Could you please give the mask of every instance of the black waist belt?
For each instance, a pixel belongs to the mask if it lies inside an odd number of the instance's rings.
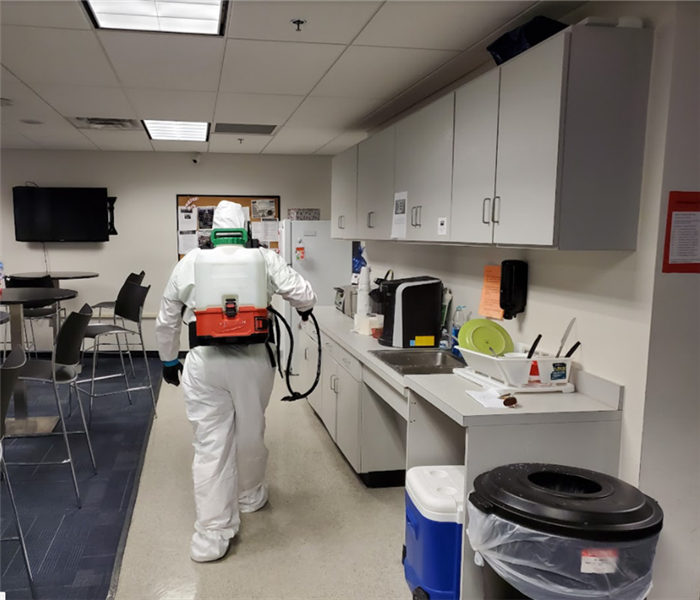
[[[191,349],[200,346],[215,346],[238,345],[248,345],[260,343],[274,343],[274,339],[272,328],[269,333],[262,333],[244,337],[223,337],[201,336],[197,335],[196,328],[196,321],[189,323],[189,344]]]

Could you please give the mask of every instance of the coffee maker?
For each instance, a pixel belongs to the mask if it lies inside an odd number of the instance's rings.
[[[383,332],[379,340],[380,345],[400,348],[421,347],[438,347],[441,333],[441,318],[443,287],[441,280],[427,276],[393,280],[378,280],[379,288],[372,292],[373,298],[381,303],[384,320]]]

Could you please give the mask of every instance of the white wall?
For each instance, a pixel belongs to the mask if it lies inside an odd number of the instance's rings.
[[[671,56],[671,37],[674,14],[673,3],[652,2],[630,3],[592,3],[588,4],[568,17],[568,22],[574,23],[591,14],[607,16],[628,15],[640,16],[656,28],[646,139],[646,148],[637,252],[565,252],[542,250],[514,250],[458,247],[414,246],[389,242],[368,242],[368,253],[376,276],[393,267],[397,277],[425,274],[437,275],[453,290],[455,306],[462,303],[477,317],[484,265],[499,264],[503,259],[521,258],[529,262],[530,284],[527,311],[515,321],[503,323],[517,341],[532,341],[539,333],[543,333],[542,350],[556,350],[564,330],[571,318],[578,318],[568,343],[578,340],[583,344],[575,357],[585,369],[626,386],[620,471],[622,477],[633,484],[638,483],[642,436],[647,362],[662,180],[665,152]]]
[[[700,3],[683,2],[676,5],[677,25],[674,36],[674,60],[662,200],[658,225],[659,229],[648,367],[640,484],[644,491],[659,501],[665,512],[665,526],[660,540],[655,568],[654,598],[680,598],[697,600],[700,596],[700,395],[697,375],[700,371],[700,274],[661,273],[668,195],[670,191],[700,191],[700,10]]]
[[[0,157],[2,182],[0,190],[0,253],[7,273],[31,270],[45,270],[42,245],[15,242],[11,188],[31,180],[42,186],[92,186],[107,187],[110,195],[116,196],[115,218],[118,234],[105,244],[46,244],[49,266],[55,270],[90,270],[100,273],[99,279],[67,282],[61,285],[80,291],[79,298],[66,305],[70,308],[85,302],[93,303],[114,298],[128,272],[146,270],[146,283],[152,286],[144,313],[152,316],[157,310],[162,292],[177,258],[176,194],[281,195],[281,215],[286,215],[287,208],[321,208],[322,218],[330,218],[330,157],[206,154],[197,166],[191,162],[192,153],[33,151],[4,151]],[[153,349],[151,332],[153,323],[152,319],[145,324],[147,346]],[[41,337],[46,349],[48,340],[45,327]]]

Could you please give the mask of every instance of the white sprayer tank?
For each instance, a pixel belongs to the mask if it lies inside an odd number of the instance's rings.
[[[213,249],[199,252],[195,262],[195,298],[196,310],[200,311],[221,306],[226,298],[238,297],[238,307],[253,307],[264,310],[268,304],[265,260],[260,250],[247,248],[237,245],[220,245]]]

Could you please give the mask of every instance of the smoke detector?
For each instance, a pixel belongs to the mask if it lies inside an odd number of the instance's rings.
[[[119,131],[143,131],[143,127],[140,120],[111,118],[97,118],[77,117],[68,119],[76,128],[84,130]]]

